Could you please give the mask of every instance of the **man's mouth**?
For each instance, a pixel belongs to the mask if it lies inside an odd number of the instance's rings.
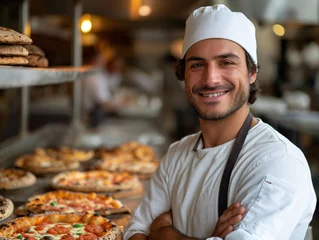
[[[222,91],[224,92],[209,93],[200,93],[198,94],[204,97],[209,98],[221,96],[227,93],[229,91]]]

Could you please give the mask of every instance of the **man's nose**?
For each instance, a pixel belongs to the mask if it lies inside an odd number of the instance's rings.
[[[206,69],[206,78],[205,78],[207,83],[209,84],[213,84],[214,85],[219,83],[221,79],[221,75],[220,70],[218,67],[213,64],[208,64],[207,68]]]

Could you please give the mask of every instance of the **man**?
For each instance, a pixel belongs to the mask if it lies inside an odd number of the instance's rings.
[[[90,55],[86,57],[85,62],[95,67],[100,70],[98,72],[83,79],[83,106],[85,110],[89,113],[89,125],[95,129],[105,118],[108,115],[114,114],[115,110],[119,108],[122,104],[112,101],[113,94],[119,86],[121,82],[122,75],[123,62],[121,58],[117,56],[107,62],[105,56],[94,48],[90,50]]]
[[[185,88],[188,99],[200,116],[201,132],[184,138],[171,145],[151,181],[150,190],[138,208],[125,235],[125,239],[175,239],[278,240],[303,240],[315,209],[316,199],[307,162],[302,152],[287,139],[260,119],[252,118],[249,112],[249,105],[255,101],[257,68],[255,29],[252,23],[241,13],[232,12],[222,4],[210,7],[203,7],[195,10],[187,20],[179,78],[185,79]],[[246,210],[242,220],[234,225],[226,220],[226,235],[211,233],[219,227],[224,217],[223,210],[233,203],[240,203]],[[242,216],[242,212],[237,212],[237,216]]]

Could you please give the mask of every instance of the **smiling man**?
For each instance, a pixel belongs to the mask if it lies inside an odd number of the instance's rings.
[[[137,210],[125,235],[125,240],[154,239],[170,239],[185,240],[189,239],[262,240],[300,240],[304,239],[308,225],[312,218],[316,204],[316,196],[313,188],[309,167],[303,153],[286,138],[260,119],[255,118],[250,114],[249,105],[254,103],[258,89],[256,79],[258,70],[256,49],[257,50],[254,25],[242,13],[232,12],[223,4],[196,9],[187,20],[182,57],[178,66],[177,76],[181,80],[185,80],[185,90],[190,103],[198,113],[200,120],[201,132],[188,136],[171,145],[151,181],[150,189]]]

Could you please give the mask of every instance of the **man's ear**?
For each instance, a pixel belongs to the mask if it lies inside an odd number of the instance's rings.
[[[253,84],[255,81],[257,77],[257,72],[253,72],[249,74],[249,80],[250,84]]]

